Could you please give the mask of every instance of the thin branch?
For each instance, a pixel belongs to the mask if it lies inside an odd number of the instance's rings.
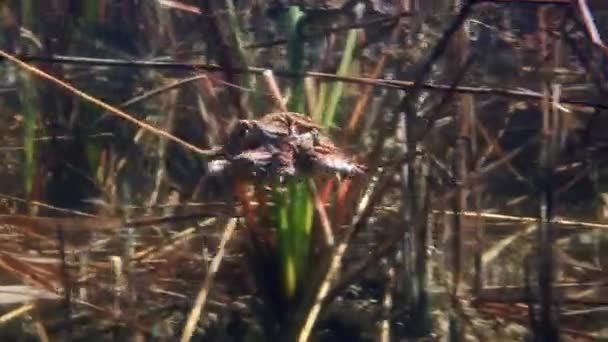
[[[127,67],[192,70],[200,69],[210,71],[225,71],[222,67],[216,64],[199,63],[162,62],[139,60],[129,60],[94,58],[58,55],[46,56],[23,55],[18,57],[23,61],[30,62],[57,63],[92,66]],[[310,71],[300,73],[283,70],[272,70],[275,76],[287,78],[298,78],[311,77],[331,81],[341,81],[347,83],[370,85],[387,88],[409,90],[415,88],[415,82],[406,80],[394,80],[378,78],[372,78],[349,76],[339,76],[329,73]],[[531,90],[520,90],[480,86],[462,86],[454,87],[448,84],[430,83],[422,83],[418,86],[423,90],[429,91],[501,96],[502,97],[533,100],[538,101],[542,100],[544,95]],[[601,109],[608,109],[608,105],[604,104],[561,98],[560,104],[579,106]],[[249,73],[261,75],[267,68],[249,66],[245,68],[237,68],[230,70],[235,73]]]

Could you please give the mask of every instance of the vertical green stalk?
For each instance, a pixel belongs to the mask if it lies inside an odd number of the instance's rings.
[[[306,183],[296,180],[288,180],[287,192],[280,192],[277,185],[274,192],[275,210],[275,220],[277,224],[277,229],[283,286],[287,299],[292,299],[295,295],[304,278],[308,266],[308,262],[313,218],[313,207],[309,189]],[[298,7],[291,7],[286,15],[284,23],[289,33],[288,52],[288,59],[290,71],[295,72],[302,72],[304,56],[300,25],[303,14]],[[290,111],[303,112],[305,108],[305,97],[303,79],[297,79],[291,88],[291,99],[288,105]]]
[[[274,211],[274,215],[277,226],[277,233],[278,245],[281,268],[281,272],[283,283],[283,290],[285,295],[290,298],[295,294],[296,288],[296,272],[291,248],[290,235],[290,227],[288,205],[288,198],[285,194],[276,189],[278,189],[279,184],[275,184],[275,189],[273,195],[273,201],[275,202]]]
[[[303,71],[304,53],[303,49],[304,43],[302,39],[301,20],[305,14],[297,6],[293,6],[288,10],[286,21],[286,28],[289,33],[287,54],[288,56],[289,71],[296,73],[300,73]],[[289,104],[290,110],[297,112],[304,112],[305,108],[305,97],[303,79],[299,78],[295,80],[291,90],[291,99]]]
[[[30,75],[23,71],[19,71],[19,78],[21,85],[19,88],[19,97],[24,123],[23,129],[24,159],[23,175],[24,179],[25,191],[29,198],[33,187],[33,183],[35,175],[35,135],[37,115],[37,110],[36,106],[37,100],[37,94],[35,85]],[[31,0],[24,0],[21,5],[22,11],[22,23],[30,27],[34,20],[33,9]]]
[[[89,0],[83,3],[83,16],[84,22],[88,25],[95,25],[99,21],[100,11],[100,5],[99,0]]]
[[[276,189],[274,194],[275,204],[275,219],[278,224],[277,228],[284,286],[288,298],[293,298],[306,275],[308,267],[314,211],[311,192],[306,181],[290,180],[287,187],[287,192],[281,193]],[[304,15],[300,9],[294,6],[290,8],[285,17],[285,28],[289,33],[288,48],[287,52],[290,72],[302,73],[304,65],[304,44],[302,39],[301,26]],[[334,82],[326,94],[327,87],[321,87],[322,94],[318,98],[319,106],[313,110],[316,116],[322,119],[322,123],[327,126],[333,124],[338,105],[343,93],[343,84],[339,82]],[[342,58],[338,71],[338,75],[345,75],[350,68],[356,43],[357,30],[349,30]],[[291,99],[288,105],[289,110],[297,112],[303,112],[306,106],[303,79],[298,79],[291,86]]]
[[[229,30],[229,39],[233,48],[231,52],[236,55],[237,62],[237,66],[242,67],[248,66],[250,61],[250,56],[248,52],[244,47],[244,34],[240,27],[236,9],[233,0],[225,0],[227,19]],[[248,92],[242,92],[240,96],[240,101],[242,106],[247,108],[251,105],[256,112],[261,106],[264,96],[259,92],[254,92],[251,100]],[[250,89],[256,89],[255,82],[255,78],[248,73],[245,73],[239,76],[240,82],[241,84]],[[246,109],[247,114],[251,116],[251,110]]]
[[[291,221],[290,224],[294,229],[291,236],[291,246],[295,257],[296,269],[299,282],[306,274],[310,247],[311,235],[314,214],[313,209],[313,205],[310,191],[306,182],[298,181],[293,181],[289,186],[289,195],[293,202],[291,206],[292,213],[290,216]]]
[[[336,80],[331,88],[327,104],[325,110],[325,114],[323,117],[323,123],[325,127],[332,125],[334,121],[339,102],[342,96],[344,83]],[[337,73],[338,76],[343,76],[347,74],[351,66],[353,55],[356,46],[357,34],[357,29],[350,29],[348,32],[346,41],[341,61]]]
[[[21,85],[19,88],[19,97],[21,109],[24,121],[23,122],[24,165],[23,172],[25,190],[29,197],[32,190],[36,164],[35,159],[35,135],[37,114],[36,103],[37,96],[36,95],[35,85],[30,76],[21,71],[19,72]]]
[[[318,89],[317,100],[314,109],[311,114],[312,117],[315,122],[322,122],[323,118],[323,113],[327,96],[328,84],[323,82],[319,84]]]
[[[290,249],[293,256],[297,279],[297,283],[300,284],[308,265],[308,254],[310,246],[310,236],[313,215],[312,208],[312,201],[306,183],[292,180],[288,185],[288,191],[287,196],[291,199],[288,207],[289,215],[289,225],[291,229],[289,234],[290,244]],[[287,21],[289,33],[288,48],[288,58],[290,71],[300,73],[303,71],[304,61],[304,43],[302,37],[301,25],[304,14],[298,7],[294,6],[289,8]],[[291,111],[302,112],[305,110],[305,96],[303,79],[296,79],[291,91],[292,96],[288,106]]]
[[[235,51],[238,55],[239,61],[243,66],[248,64],[247,54],[245,51],[243,42],[241,36],[241,32],[238,21],[234,4],[232,0],[226,0],[227,16],[228,22],[231,29],[232,39],[235,47]],[[246,75],[247,83],[249,85],[250,76]]]
[[[307,272],[309,257],[310,246],[314,209],[309,189],[307,183],[296,180],[291,180],[287,185],[287,192],[281,192],[275,187],[274,195],[275,209],[274,214],[277,227],[279,253],[281,260],[281,269],[283,280],[283,287],[287,298],[292,299],[297,292]]]
[[[20,5],[21,9],[21,21],[23,26],[27,26],[30,30],[34,21],[33,8],[33,1],[31,0],[22,0]]]

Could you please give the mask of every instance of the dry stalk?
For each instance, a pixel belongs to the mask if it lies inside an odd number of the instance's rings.
[[[376,202],[373,197],[378,197],[373,195],[377,195],[378,191],[381,187],[374,187],[375,183],[370,183],[360,203],[352,223],[344,234],[343,238],[335,249],[330,257],[330,261],[329,266],[315,295],[314,301],[312,306],[305,316],[304,324],[298,334],[297,341],[302,342],[308,341],[314,325],[320,312],[322,305],[330,291],[332,285],[337,276],[341,265],[342,259],[349,245],[350,239],[353,234],[359,227],[361,223],[370,212],[371,206]]]
[[[133,255],[133,260],[139,260],[143,261],[147,260],[158,259],[164,257],[169,253],[176,251],[184,244],[193,239],[196,235],[196,228],[191,227],[174,235],[169,243],[161,246],[152,246],[140,251]]]
[[[602,50],[604,54],[608,55],[608,48],[602,40],[597,28],[594,22],[593,16],[589,8],[586,0],[575,0],[571,2],[576,6],[576,7],[580,15],[585,28],[593,44],[597,46]]]
[[[352,136],[356,130],[368,104],[375,87],[371,85],[366,85],[363,90],[355,106],[350,115],[350,120],[344,133],[345,137]],[[385,49],[379,59],[370,75],[371,78],[377,78],[379,77],[391,55],[390,47]],[[401,22],[400,22],[394,27],[389,40],[389,44],[394,44],[397,40],[402,27]]]
[[[322,200],[320,196],[319,192],[314,181],[312,180],[308,180],[309,186],[313,195],[313,201],[315,209],[318,215],[322,230],[324,239],[326,246],[330,247],[334,246],[335,242],[335,238],[333,232],[333,230]]]
[[[12,320],[22,315],[26,314],[35,308],[34,304],[29,303],[21,306],[8,312],[0,317],[0,325],[3,325]]]
[[[395,268],[390,266],[387,271],[386,278],[386,283],[383,301],[383,315],[380,330],[380,342],[391,342],[390,318],[393,305],[393,292],[395,284]]]
[[[285,101],[282,96],[272,70],[263,70],[262,75],[268,89],[271,98],[275,104],[278,109],[284,112],[288,111]]]
[[[465,211],[460,214],[464,217],[472,217],[474,218],[478,216],[483,218],[490,219],[505,220],[517,222],[530,223],[537,223],[539,219],[536,217],[516,216],[512,215],[498,214],[486,212],[481,212],[479,213],[471,211]],[[608,224],[573,220],[568,219],[554,218],[552,221],[553,224],[568,226],[572,226],[574,228],[603,229],[608,229]],[[454,211],[447,211],[433,210],[433,214],[454,215]]]
[[[164,162],[167,157],[167,151],[168,145],[165,140],[161,140],[158,142],[157,157],[161,162],[157,168],[154,183],[154,188],[147,203],[150,208],[157,204],[166,171]],[[176,111],[176,106],[178,95],[177,91],[170,91],[168,94],[168,100],[163,111],[167,112],[165,123],[165,127],[169,132],[173,130],[175,125]]]
[[[531,322],[532,330],[536,339],[549,341],[559,339],[557,308],[558,304],[554,297],[553,284],[555,280],[557,265],[553,256],[553,246],[555,242],[555,228],[553,222],[557,200],[555,193],[555,165],[557,161],[558,153],[557,136],[559,128],[559,114],[556,104],[556,95],[559,99],[559,87],[550,76],[545,76],[540,84],[545,95],[539,106],[542,112],[541,141],[539,160],[539,169],[542,183],[538,209],[539,215],[537,237],[538,254],[536,263],[537,269],[537,289],[539,293],[539,317],[538,322]],[[542,7],[538,13],[538,22],[540,33],[540,55],[538,59],[546,68],[554,68],[559,67],[559,42],[551,39],[547,32],[552,26],[551,16],[552,12],[549,7]]]
[[[217,273],[225,251],[225,247],[227,243],[231,238],[236,228],[237,220],[233,218],[229,220],[225,228],[216,254],[212,261],[203,283],[188,317],[187,322],[183,330],[180,341],[185,342],[190,341],[197,323],[200,317],[216,272]]]
[[[46,330],[43,324],[40,320],[36,320],[33,324],[34,324],[34,328],[37,334],[40,341],[43,342],[50,342],[50,339]]]

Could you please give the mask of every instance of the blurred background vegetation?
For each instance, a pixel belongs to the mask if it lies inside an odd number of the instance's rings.
[[[608,50],[602,39],[608,37],[608,4],[601,0],[493,0],[264,0],[0,0],[0,336],[2,340],[223,341],[430,341],[598,340],[608,338],[608,81]],[[286,110],[310,115],[351,159],[369,168],[365,177],[316,176],[283,181],[253,182],[235,177],[206,182],[210,149],[228,142],[234,122]]]

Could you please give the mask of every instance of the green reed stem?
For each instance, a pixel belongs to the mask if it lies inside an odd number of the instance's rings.
[[[333,124],[340,99],[342,98],[344,84],[341,82],[334,82],[331,89],[323,118],[323,123],[325,126],[329,126]],[[356,45],[357,35],[357,29],[350,29],[348,32],[343,54],[337,73],[338,76],[345,76],[348,72],[351,66],[353,56]]]

